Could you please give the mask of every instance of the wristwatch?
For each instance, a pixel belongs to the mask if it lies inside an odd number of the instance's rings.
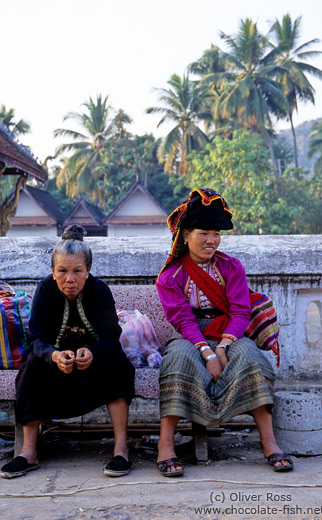
[[[221,343],[217,345],[216,348],[224,348],[226,351],[228,346],[229,348],[230,344],[226,343]]]

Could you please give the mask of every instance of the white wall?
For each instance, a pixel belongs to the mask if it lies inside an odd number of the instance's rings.
[[[23,191],[21,190],[18,204],[16,213],[15,217],[19,217],[44,216],[48,217],[48,215],[33,199],[33,198]]]
[[[122,216],[158,216],[160,215],[165,216],[161,210],[146,194],[139,190],[136,190],[121,208],[117,211],[115,215]]]
[[[108,228],[108,233],[107,231],[109,237],[124,237],[147,236],[154,237],[158,236],[163,237],[167,236],[170,237],[170,232],[168,228],[167,224],[155,224],[151,225],[147,224],[135,225],[110,225],[109,223]]]
[[[7,237],[23,237],[32,236],[53,237],[57,236],[57,226],[35,226],[37,225],[29,226],[16,226],[12,226],[10,230],[7,233]]]
[[[322,289],[314,290],[298,290],[296,300],[296,317],[295,315],[297,346],[296,350],[297,354],[296,363],[300,371],[304,373],[306,372],[320,376],[322,372]]]

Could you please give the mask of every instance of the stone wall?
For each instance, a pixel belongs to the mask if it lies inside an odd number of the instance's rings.
[[[294,386],[294,380],[300,381],[302,388],[318,386],[322,365],[322,328],[321,324],[322,294],[322,235],[295,235],[293,236],[224,236],[220,249],[226,253],[238,258],[245,267],[250,287],[270,295],[276,305],[280,327],[281,365],[278,371],[278,379],[284,381],[284,386]],[[122,238],[95,237],[86,239],[92,249],[94,258],[92,272],[112,284],[134,284],[153,285],[170,248],[170,240],[166,237],[130,237]],[[50,256],[57,238],[30,237],[14,238],[0,238],[0,279],[21,287],[29,287],[50,272]]]

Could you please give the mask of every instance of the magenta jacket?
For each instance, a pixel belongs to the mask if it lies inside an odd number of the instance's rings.
[[[185,293],[189,276],[178,260],[176,260],[169,265],[161,274],[158,279],[157,288],[162,305],[166,316],[170,324],[186,339],[192,343],[195,344],[206,340],[200,331],[195,317],[190,304]],[[225,285],[226,292],[226,296],[230,304],[230,322],[223,333],[223,337],[229,337],[235,340],[241,337],[249,324],[251,311],[249,291],[244,268],[240,261],[217,250],[211,261]]]

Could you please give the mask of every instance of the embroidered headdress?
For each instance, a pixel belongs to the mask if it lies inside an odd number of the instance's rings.
[[[184,243],[182,232],[183,229],[193,229],[195,228],[207,230],[228,230],[233,228],[232,218],[232,214],[224,198],[218,193],[212,189],[207,188],[205,189],[196,189],[191,192],[189,198],[174,210],[167,219],[167,223],[170,230],[173,235],[171,251],[161,271],[161,273],[168,264],[184,255],[187,251],[187,247]]]

